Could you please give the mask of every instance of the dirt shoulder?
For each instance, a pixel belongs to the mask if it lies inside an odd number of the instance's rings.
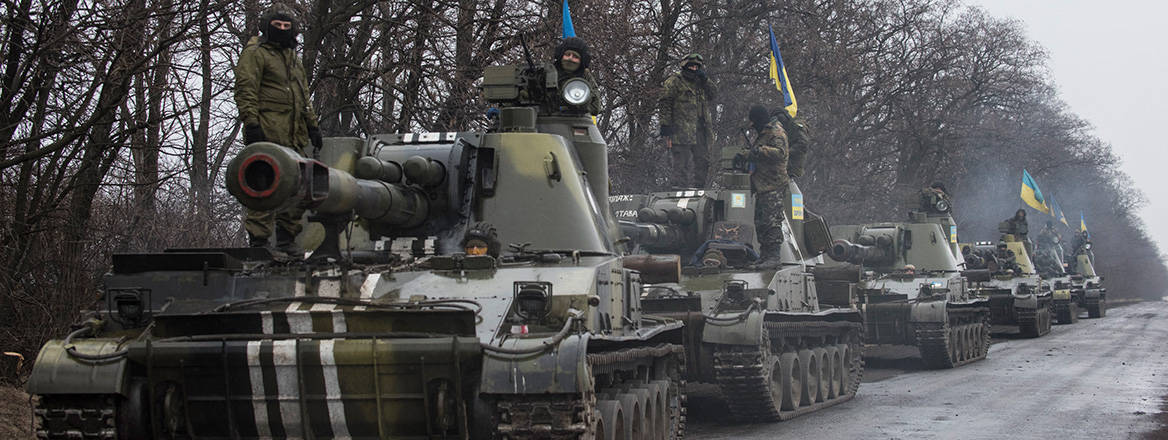
[[[0,422],[0,438],[7,439],[31,439],[35,437],[31,425],[33,418],[28,395],[20,388],[7,385],[0,385]]]

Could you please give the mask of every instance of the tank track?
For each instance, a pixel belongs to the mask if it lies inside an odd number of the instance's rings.
[[[927,367],[935,369],[953,368],[987,358],[990,342],[990,320],[987,312],[981,318],[968,323],[951,326],[946,323],[918,323],[914,325],[914,332],[922,360]]]
[[[1080,310],[1077,304],[1073,301],[1068,301],[1054,304],[1056,320],[1058,324],[1072,324],[1078,321]]]
[[[105,440],[113,440],[118,438],[116,423],[117,407],[117,397],[110,395],[69,395],[67,396],[42,396],[34,411],[38,424],[36,435],[38,439]]]
[[[1106,316],[1106,300],[1095,301],[1085,302],[1084,306],[1087,310],[1088,314],[1088,318],[1100,318]]]
[[[841,321],[822,328],[804,323],[767,323],[763,345],[751,346],[722,345],[716,348],[714,355],[715,380],[733,417],[741,421],[762,422],[786,420],[849,400],[855,395],[862,380],[864,366],[862,356],[862,324]],[[816,394],[826,393],[827,396],[816,396],[814,401],[809,401],[783,404],[785,384],[779,383],[779,394],[773,393],[773,379],[778,368],[781,382],[784,371],[783,364],[794,358],[800,367],[807,365],[807,360],[801,359],[800,354],[818,354],[831,353],[831,349],[838,350],[844,346],[851,352],[843,373],[845,384],[819,385]],[[800,350],[789,349],[782,353],[773,353],[771,340],[789,339],[798,337]],[[836,373],[833,365],[831,374],[834,381]]]
[[[1035,338],[1048,334],[1051,330],[1051,325],[1052,319],[1051,312],[1051,308],[1043,306],[1036,309],[1022,309],[1017,311],[1017,319],[1020,335],[1024,337]]]
[[[574,439],[591,438],[608,400],[603,393],[587,393],[586,397],[566,400],[561,396],[516,395],[503,397],[497,403],[499,421],[496,431],[510,439]],[[610,352],[589,354],[587,358],[593,374],[634,369],[639,365],[663,358],[673,356],[680,368],[684,368],[683,346],[674,344],[664,344],[652,347],[630,348]],[[672,431],[666,439],[679,439],[684,431],[685,422],[684,395],[684,382],[679,377],[669,381],[670,387],[676,391],[676,403],[668,408]],[[646,390],[650,387],[647,382],[642,384]],[[638,388],[637,384],[628,384],[633,388]]]

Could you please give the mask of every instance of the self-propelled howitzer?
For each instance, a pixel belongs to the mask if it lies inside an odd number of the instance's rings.
[[[781,266],[758,266],[758,240],[755,221],[755,195],[752,191],[745,162],[733,159],[737,150],[725,149],[717,188],[684,189],[640,195],[614,195],[611,199],[616,218],[621,219],[622,230],[632,241],[635,255],[650,263],[643,272],[648,283],[642,303],[646,312],[684,320],[688,380],[717,384],[733,418],[748,421],[784,420],[851,399],[857,392],[863,370],[860,315],[847,291],[829,299],[818,294],[812,271],[818,257],[830,242],[825,221],[804,209],[800,188],[792,181],[787,191]],[[680,268],[681,281],[671,281],[663,274]]]
[[[1036,272],[1025,243],[1007,232],[1003,224],[999,230],[1004,233],[997,245],[989,242],[983,242],[961,245],[971,289],[978,295],[990,299],[991,322],[995,332],[1016,325],[1020,334],[1027,337],[1038,337],[1049,333],[1053,319],[1053,291],[1044,287],[1042,279]]]
[[[938,213],[917,210],[910,213],[909,221],[855,225],[838,225],[831,228],[834,241],[827,255],[838,263],[816,268],[821,292],[842,289],[854,283],[865,318],[865,341],[870,344],[908,345],[917,347],[925,364],[932,368],[950,368],[985,358],[989,347],[989,321],[988,300],[972,294],[951,249],[956,237],[954,224],[947,211]]]
[[[116,256],[105,282],[102,305],[78,331],[44,345],[29,382],[30,393],[40,397],[37,412],[45,438],[572,438],[678,438],[684,425],[681,322],[642,313],[640,272],[627,268],[616,251],[615,227],[593,190],[594,167],[604,165],[604,141],[589,117],[568,108],[554,113],[520,97],[518,91],[536,83],[547,94],[546,70],[502,67],[488,69],[483,94],[504,106],[497,127],[485,132],[408,133],[326,139],[321,161],[304,158],[277,144],[259,143],[248,146],[231,164],[226,180],[232,194],[250,208],[273,209],[294,205],[310,209],[310,220],[325,224],[325,236],[308,260],[275,261],[262,249],[189,249]],[[492,224],[491,235],[503,248],[483,256],[464,253],[464,238]],[[510,89],[516,98],[498,99]]]

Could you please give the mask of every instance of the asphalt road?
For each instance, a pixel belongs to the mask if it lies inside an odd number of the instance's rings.
[[[1049,439],[1104,439],[1145,437],[1158,426],[1155,419],[1168,393],[1168,302],[1145,302],[1110,310],[1104,319],[1082,319],[1076,324],[1055,326],[1052,333],[1038,339],[996,339],[986,360],[949,370],[922,370],[916,367],[915,350],[875,350],[857,397],[848,402],[782,423],[748,425],[729,423],[713,386],[698,387],[690,398],[688,439]]]

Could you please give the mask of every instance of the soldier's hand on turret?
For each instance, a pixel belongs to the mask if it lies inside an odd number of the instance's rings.
[[[257,142],[265,141],[266,137],[260,125],[256,124],[249,124],[244,127],[243,135],[245,144],[249,144]]]

